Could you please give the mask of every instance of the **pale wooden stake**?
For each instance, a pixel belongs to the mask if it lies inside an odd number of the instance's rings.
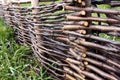
[[[36,7],[39,7],[39,0],[31,0],[31,4],[33,8],[32,11],[33,14],[35,14],[39,12],[39,9]],[[34,25],[35,37],[36,35],[37,43],[40,47],[41,46],[40,42],[39,42],[41,38],[42,37],[38,34],[36,33],[40,33],[40,30],[38,29],[40,29],[38,25]],[[35,18],[32,20],[35,22],[39,21]],[[37,50],[42,54],[43,54],[41,51],[41,49]],[[35,16],[37,15],[32,15]]]
[[[32,13],[35,14],[39,12],[39,9],[36,8],[39,7],[39,0],[31,0],[31,4],[33,8],[32,11]],[[35,25],[34,26],[35,33],[39,33],[39,26]],[[40,35],[36,34],[36,37],[38,40],[41,39]],[[37,22],[37,19],[35,18],[32,20],[35,22]],[[32,15],[34,16],[36,15]]]

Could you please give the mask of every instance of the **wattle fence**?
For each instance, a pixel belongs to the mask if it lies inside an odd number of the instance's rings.
[[[91,0],[68,0],[49,2],[39,2],[39,0],[31,0],[31,2],[11,2],[8,4],[2,4],[1,7],[2,17],[8,25],[10,25],[15,31],[18,40],[22,45],[22,43],[30,45],[41,64],[45,67],[52,76],[59,80],[120,80],[120,1],[115,1],[100,3],[98,3],[98,5],[91,4]],[[110,7],[104,9],[104,7],[100,8],[95,7],[98,6],[102,5],[105,4]]]

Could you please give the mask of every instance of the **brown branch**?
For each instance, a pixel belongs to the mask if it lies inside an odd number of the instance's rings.
[[[73,75],[81,80],[86,80],[84,78],[86,77],[81,74],[78,74],[69,68],[65,67],[63,67],[66,72],[72,75]]]
[[[77,66],[73,64],[69,63],[70,67],[77,71],[79,74],[82,74],[95,80],[104,80],[102,78],[92,73],[85,71],[79,70],[81,69]]]
[[[120,33],[120,28],[115,26],[109,26],[95,25],[91,25],[88,27],[83,26],[85,25],[78,25],[77,23],[73,23],[71,22],[70,24],[70,22],[66,25],[64,25],[62,29],[65,30],[74,30],[81,29],[94,30],[98,30],[103,32],[108,31],[106,32],[111,31],[119,31]],[[86,24],[88,23],[83,23]]]
[[[87,65],[87,69],[88,68],[96,72],[102,76],[108,79],[117,80],[118,80],[118,79],[111,75],[105,72],[104,72],[97,68],[91,65]]]
[[[68,10],[72,10],[79,11],[83,10],[89,12],[104,13],[109,14],[118,14],[116,15],[120,14],[120,11],[119,10],[115,10],[103,9],[91,7],[83,8],[70,6],[65,5],[64,8]]]
[[[101,22],[114,23],[120,23],[119,20],[107,18],[103,18],[93,17],[80,17],[68,15],[65,17],[69,20],[82,21],[82,20],[85,21],[96,21]]]
[[[104,56],[90,52],[86,52],[86,54],[93,57],[101,60],[111,64],[114,65],[120,69],[120,64],[117,63]]]

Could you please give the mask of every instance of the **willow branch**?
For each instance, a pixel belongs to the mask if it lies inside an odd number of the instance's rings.
[[[93,17],[80,17],[68,15],[65,17],[69,20],[82,21],[82,20],[85,21],[96,21],[101,22],[114,23],[120,23],[119,20],[107,18],[103,18]]]
[[[79,11],[83,10],[89,12],[104,13],[109,14],[118,14],[116,15],[120,14],[120,11],[119,10],[115,10],[103,9],[91,7],[83,8],[70,6],[65,5],[64,8],[68,10],[72,10]]]

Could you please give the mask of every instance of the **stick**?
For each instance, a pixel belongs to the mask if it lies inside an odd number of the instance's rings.
[[[119,10],[115,10],[103,9],[90,7],[84,8],[82,8],[70,6],[65,5],[64,8],[68,10],[72,10],[79,11],[83,10],[89,12],[102,13],[110,14],[114,14],[119,15],[120,13],[120,11]]]
[[[110,79],[114,80],[118,80],[118,79],[111,75],[105,72],[104,72],[97,68],[93,66],[89,65],[87,65],[87,69],[88,68],[96,72],[102,76],[107,78]]]
[[[62,29],[65,30],[76,30],[81,29],[94,30],[98,30],[103,32],[108,31],[119,31],[120,33],[120,28],[115,26],[109,26],[95,25],[90,25],[89,27],[85,27],[83,26],[85,25],[88,26],[88,23],[86,22],[84,22],[84,25],[77,25],[79,24],[75,23],[71,23],[73,22],[69,23],[66,25],[64,25]]]
[[[111,19],[107,18],[103,18],[93,17],[83,17],[85,18],[81,17],[73,16],[68,15],[65,17],[69,20],[70,20],[83,21],[81,20],[86,21],[96,21],[101,22],[114,23],[120,23],[119,20]]]
[[[67,67],[63,67],[65,71],[72,75],[73,75],[81,80],[86,80],[84,78],[86,77],[81,74],[80,75],[75,72],[69,68]]]
[[[81,71],[80,68],[73,64],[69,63],[70,67],[77,71],[79,74],[82,74],[95,80],[104,80],[102,78],[97,76],[97,75],[94,74],[86,71]]]

